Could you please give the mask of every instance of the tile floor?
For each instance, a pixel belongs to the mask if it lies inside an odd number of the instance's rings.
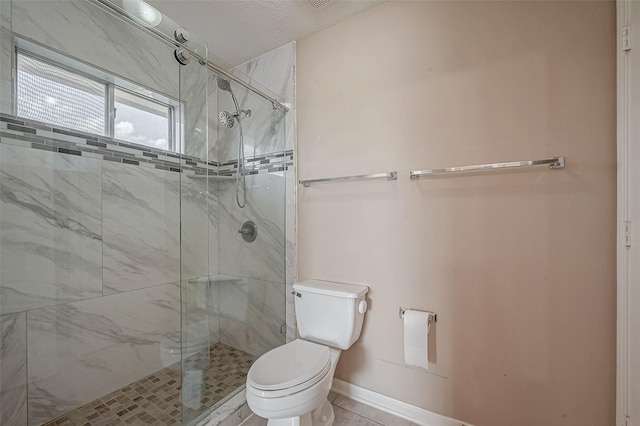
[[[181,418],[194,419],[202,411],[180,406],[181,381],[180,366],[176,365],[159,371],[68,413],[43,425],[46,426],[93,426],[126,425],[181,425]],[[200,402],[203,407],[210,407],[246,382],[246,373],[256,358],[236,349],[219,343],[211,346],[209,359],[205,356],[195,356],[186,361],[189,368],[205,364],[209,367],[203,370],[203,383]],[[387,413],[332,392],[329,396],[336,416],[334,426],[350,425],[357,426],[372,425],[395,426],[414,426],[415,424]],[[265,426],[268,421],[253,415],[243,422],[242,426]]]
[[[185,406],[181,408],[180,393],[182,388],[180,364],[165,368],[74,410],[45,424],[44,426],[98,426],[121,425],[181,425],[181,419],[189,420],[193,419],[210,407],[214,405],[246,382],[246,374],[256,358],[244,352],[222,344],[218,343],[211,346],[208,358],[205,351],[201,354],[192,357],[185,361],[186,369],[203,373],[201,381],[198,375],[195,385],[200,394],[200,401],[185,401]]]
[[[352,400],[341,395],[331,393],[328,398],[332,403],[336,417],[334,422],[334,426],[348,425],[353,426],[377,425],[390,426],[414,426],[415,424],[409,421],[394,416],[390,414],[361,403]],[[254,414],[242,423],[241,426],[265,426],[268,422]]]

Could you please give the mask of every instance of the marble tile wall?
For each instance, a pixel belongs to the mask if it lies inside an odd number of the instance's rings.
[[[281,326],[287,322],[286,312],[292,322],[291,298],[285,297],[286,258],[285,253],[285,194],[286,176],[293,177],[293,170],[286,169],[281,171],[246,176],[247,200],[244,208],[239,208],[235,199],[235,181],[224,181],[219,183],[219,236],[221,249],[218,254],[221,274],[242,278],[242,283],[219,282],[220,317],[219,322],[221,342],[241,349],[255,355],[260,355],[266,351],[285,342],[285,337],[281,333]],[[258,235],[255,241],[247,243],[237,231],[247,219],[257,224]]]
[[[262,157],[285,149],[291,162],[280,172],[247,177],[247,206],[240,210],[235,203],[235,185],[228,182],[221,182],[219,192],[220,226],[220,246],[225,248],[219,252],[221,273],[280,285],[289,290],[296,280],[295,237],[295,202],[296,180],[294,155],[295,139],[295,41],[239,66],[239,71],[284,97],[284,101],[290,108],[289,113],[274,112],[268,103],[248,92],[234,89],[242,109],[251,108],[254,112],[251,118],[243,119],[243,128],[245,135],[245,155]],[[232,160],[236,158],[238,133],[235,128],[229,129],[218,126],[219,140],[215,150],[221,171]],[[295,316],[291,291],[284,291],[284,312],[280,312],[280,321],[287,324],[286,340],[290,341],[296,338]],[[258,238],[251,244],[246,243],[237,235],[237,230],[245,220],[252,220],[258,224]],[[228,93],[218,93],[219,109],[234,108]],[[225,321],[221,312],[220,327],[221,339],[232,333],[224,327],[232,325],[233,321]],[[268,348],[273,342],[265,341],[263,345],[258,344],[257,348]],[[225,299],[225,288],[221,288],[221,299]],[[228,297],[231,301],[243,299]],[[276,118],[274,114],[283,114]],[[215,120],[210,116],[210,123]]]
[[[219,104],[218,97],[219,90],[216,83],[217,75],[211,72],[207,76],[207,89],[208,109],[207,114],[208,118],[207,122],[208,140],[208,157],[209,161],[218,163],[220,159],[218,153],[220,144],[219,132],[223,131],[217,115],[222,111],[223,106]]]
[[[296,43],[292,42],[252,60],[238,67],[241,72],[258,81],[283,97],[285,103],[291,110],[284,115],[282,124],[284,127],[285,149],[295,151],[295,120],[296,114],[295,81]],[[293,300],[291,294],[292,286],[297,280],[296,239],[296,205],[295,205],[297,186],[295,155],[291,166],[285,172],[285,281],[288,287],[286,315],[287,331],[286,340],[290,341],[295,339],[297,333]],[[270,143],[260,143],[255,151],[262,152],[269,149]]]
[[[237,281],[220,281],[220,341],[223,343],[256,356],[261,355],[267,351],[283,344],[285,340],[279,330],[283,322],[283,315],[285,308],[284,285],[280,283],[244,278]]]
[[[243,130],[245,137],[245,156],[259,156],[285,150],[294,150],[295,130],[295,79],[295,41],[284,46],[238,66],[236,70],[254,82],[259,82],[261,86],[266,86],[290,108],[290,112],[284,113],[273,110],[272,105],[249,91],[232,83],[231,85],[241,109],[249,109],[253,112],[251,117],[242,120]],[[225,162],[238,157],[237,153],[238,147],[237,143],[238,135],[237,129],[218,126],[219,137],[217,145],[211,145],[210,148],[215,150],[218,162]],[[235,112],[234,104],[228,92],[217,90],[214,84],[212,94],[216,94],[219,105],[218,111],[210,111],[210,123],[217,123],[217,115],[219,111],[225,111]]]
[[[295,141],[295,63],[296,59],[295,52],[296,44],[295,41],[287,44],[262,55],[239,66],[238,70],[251,79],[259,82],[281,96],[285,104],[290,108],[290,112],[285,114],[286,120],[284,124],[286,128],[285,145],[285,150],[294,149]],[[257,148],[257,153],[262,154],[270,152],[269,146],[275,146],[265,139],[265,144]]]
[[[74,156],[2,144],[0,148],[0,187],[2,191],[0,202],[0,310],[3,315],[72,301],[102,296],[102,243],[101,162],[93,159]]]
[[[209,295],[208,299],[209,321],[210,342],[220,342],[220,287],[216,280],[216,275],[209,275]]]
[[[245,282],[244,278],[220,274],[213,274],[208,277],[209,293],[207,301],[210,321],[209,320],[210,342],[220,342],[225,343],[221,338],[221,306],[223,302],[222,293],[225,288],[234,288]],[[227,298],[223,300],[228,303],[232,300]],[[233,346],[241,350],[243,348],[239,346]]]
[[[161,344],[179,344],[165,341],[180,335],[180,290],[178,284],[166,284],[123,293],[35,310],[27,312],[28,382],[28,408],[30,425],[38,425],[162,368]]]
[[[180,215],[182,240],[181,255],[182,279],[190,279],[198,277],[206,277],[218,272],[217,252],[218,216],[218,184],[210,179],[195,177],[183,173],[178,175],[180,179],[181,195]],[[215,252],[215,256],[210,254]]]
[[[184,154],[201,159],[207,160],[208,150],[208,127],[208,108],[217,109],[217,103],[214,98],[209,97],[210,73],[205,66],[200,65],[198,61],[191,61],[188,65],[180,67],[180,75],[181,103],[185,119],[185,129]]]
[[[25,425],[27,421],[27,405],[26,392],[27,388],[26,337],[26,313],[20,313],[0,316],[0,425]]]
[[[178,282],[180,278],[180,175],[176,173],[139,167],[105,162],[103,168],[103,280],[104,294],[112,294],[116,292],[124,292],[159,284]],[[206,215],[206,204],[204,210]]]
[[[208,275],[211,276],[219,273],[219,248],[219,202],[218,200],[220,183],[207,178],[207,189],[209,192],[209,209],[208,213],[209,225],[208,237],[209,247],[209,271]]]
[[[284,283],[285,278],[284,197],[285,184],[284,173],[268,173],[246,176],[247,197],[245,207],[241,209],[236,203],[235,181],[220,183],[219,207],[220,221],[219,233],[220,245],[225,249],[219,251],[220,261],[220,272],[224,274],[280,283]],[[249,220],[256,222],[258,235],[255,241],[247,243],[238,232],[244,222]]]
[[[182,326],[181,330],[183,347],[190,351],[192,346],[197,345],[209,345],[219,342],[219,301],[216,294],[213,290],[215,287],[211,281],[211,277],[203,276],[182,281],[181,290],[181,302]]]
[[[285,171],[285,254],[286,258],[285,262],[286,302],[286,322],[287,326],[286,341],[289,342],[295,340],[297,336],[297,326],[295,314],[294,298],[292,294],[293,290],[293,284],[297,281],[296,232],[296,200],[297,178],[295,168],[295,164]]]

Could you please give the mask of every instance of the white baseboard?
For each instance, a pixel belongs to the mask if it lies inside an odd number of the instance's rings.
[[[353,400],[410,421],[423,426],[473,426],[473,425],[435,413],[369,390],[338,379],[334,379],[332,389],[336,393],[340,394]]]

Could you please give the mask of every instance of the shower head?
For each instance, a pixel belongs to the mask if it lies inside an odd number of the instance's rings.
[[[231,86],[229,80],[219,77],[216,79],[216,83],[218,87],[222,90],[226,91],[231,92]]]
[[[223,111],[219,113],[219,119],[221,123],[225,126],[229,128],[233,128],[235,121],[235,115],[230,113],[226,111]]]
[[[233,114],[227,111],[223,111],[219,113],[219,119],[222,124],[229,128],[233,127],[236,119],[239,120],[242,113],[247,117],[251,117],[252,111],[250,110],[239,110],[238,113]]]
[[[222,90],[227,91],[231,94],[232,99],[236,109],[235,115],[227,111],[223,111],[219,113],[219,119],[221,123],[228,128],[232,128],[235,124],[235,120],[239,120],[242,113],[244,113],[246,118],[251,116],[251,110],[244,110],[240,109],[239,105],[235,96],[231,88],[230,81],[221,77],[217,77],[216,82],[217,86]]]

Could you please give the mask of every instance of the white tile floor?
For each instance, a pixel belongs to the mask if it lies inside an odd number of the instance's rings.
[[[332,403],[336,417],[333,426],[352,425],[358,426],[371,425],[396,426],[413,426],[415,424],[364,404],[352,400],[343,396],[332,393],[328,397]],[[266,426],[267,420],[259,417],[254,414],[246,420],[241,426]]]

